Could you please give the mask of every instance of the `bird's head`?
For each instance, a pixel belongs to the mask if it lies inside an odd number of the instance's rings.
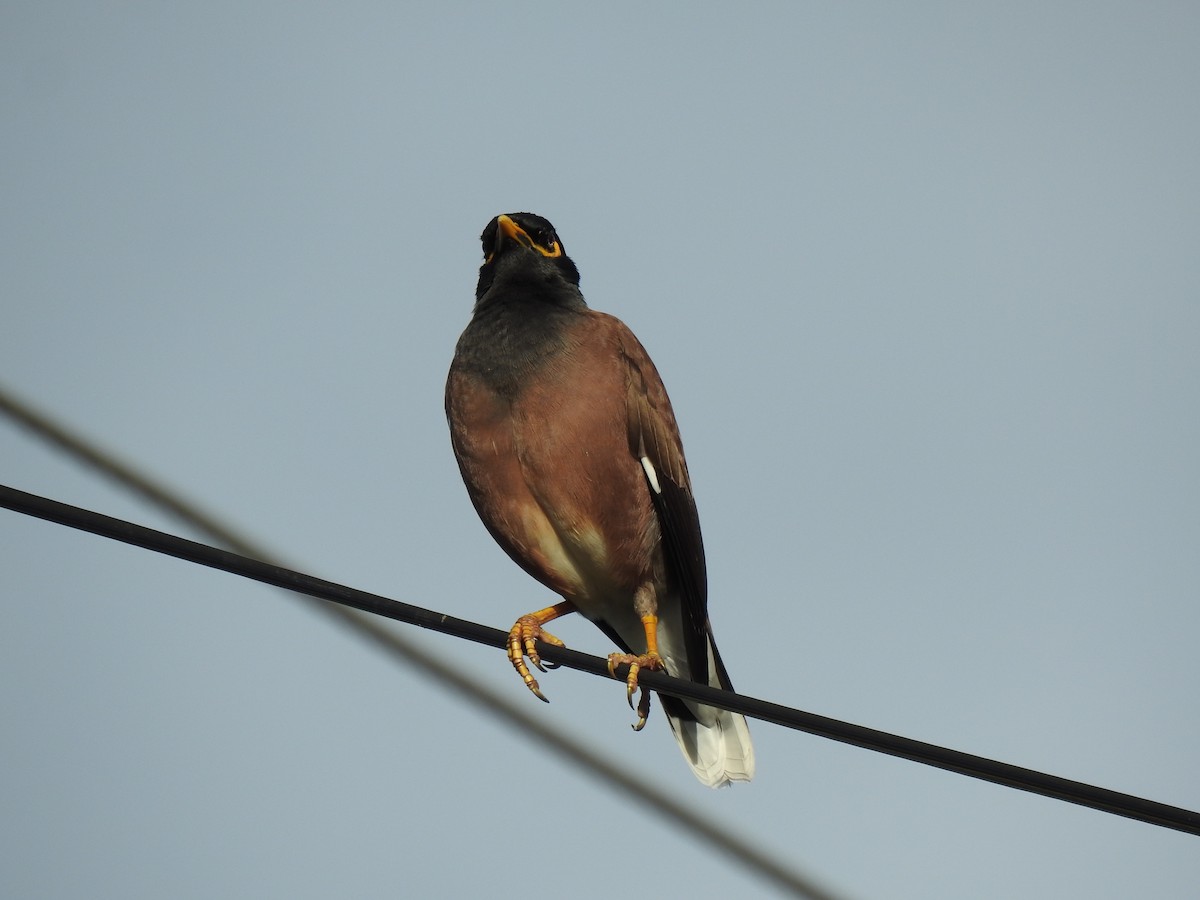
[[[491,220],[481,235],[484,262],[480,269],[476,295],[477,302],[496,285],[521,287],[528,292],[544,293],[549,301],[560,295],[574,299],[579,297],[578,287],[580,280],[578,269],[568,256],[552,224],[541,216],[526,212],[499,215]]]

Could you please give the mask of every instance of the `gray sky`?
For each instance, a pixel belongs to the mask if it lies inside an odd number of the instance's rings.
[[[656,358],[680,419],[705,531],[715,629],[737,688],[755,696],[1193,809],[1199,808],[1200,446],[1200,8],[1193,4],[662,5],[430,4],[57,4],[8,2],[0,12],[1,382],[174,483],[313,573],[503,628],[550,597],[495,548],[471,509],[449,449],[440,396],[454,343],[470,314],[482,226],[499,211],[535,210],[557,225],[593,306],[624,318]],[[492,896],[527,885],[580,897],[769,896],[769,890],[267,587],[0,511],[0,895],[16,897]],[[752,722],[760,771],[754,784],[710,793],[694,782],[659,715],[636,735],[619,686],[563,670],[541,679],[551,705],[530,698],[498,651],[428,635],[426,645],[811,872],[859,898],[1194,896],[1200,875],[1198,839]],[[0,482],[173,531],[180,528],[0,421]],[[581,620],[556,630],[575,649],[608,653],[604,636]]]

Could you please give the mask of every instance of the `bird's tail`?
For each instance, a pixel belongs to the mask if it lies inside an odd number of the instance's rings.
[[[670,697],[662,697],[664,710],[682,753],[698,779],[708,787],[717,788],[728,786],[732,781],[750,781],[755,775],[755,756],[745,718],[739,714]],[[713,641],[709,636],[709,686],[732,690],[732,686]]]

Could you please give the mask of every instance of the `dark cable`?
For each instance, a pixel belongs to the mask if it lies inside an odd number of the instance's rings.
[[[1200,836],[1200,813],[953,750],[667,676],[657,672],[643,672],[640,683],[656,691],[717,706],[794,729],[991,782]],[[124,521],[0,485],[0,505],[22,513],[371,613],[501,649],[507,645],[507,632],[368,593]],[[543,659],[571,668],[610,678],[606,659],[539,643]],[[616,675],[623,679],[626,670],[623,666]]]

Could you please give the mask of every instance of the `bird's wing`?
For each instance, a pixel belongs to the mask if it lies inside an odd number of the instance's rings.
[[[706,564],[699,521],[676,420],[667,394],[657,370],[642,345],[627,327],[621,324],[617,332],[627,376],[627,419],[630,450],[643,467],[662,533],[664,554],[670,579],[680,595],[686,651],[693,680],[707,684],[709,673]]]

